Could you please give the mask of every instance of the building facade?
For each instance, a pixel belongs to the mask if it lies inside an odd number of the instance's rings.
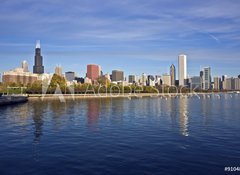
[[[189,81],[190,81],[190,88],[192,89],[196,89],[201,90],[202,88],[201,77],[199,76],[194,76],[192,77],[191,77]]]
[[[155,79],[153,75],[148,75],[147,78],[147,85],[150,86],[155,86]]]
[[[235,79],[232,77],[228,78],[225,79],[226,83],[226,90],[234,90],[235,88]]]
[[[128,82],[131,83],[136,83],[136,76],[134,75],[129,75]]]
[[[68,71],[70,72],[65,72],[65,79],[70,82],[74,81],[76,76],[75,77],[75,72]]]
[[[29,72],[28,65],[27,61],[25,59],[22,63],[22,67],[24,72]]]
[[[55,69],[55,74],[59,76],[63,76],[62,71],[62,67],[59,65],[57,65]]]
[[[23,68],[16,68],[16,69],[9,71],[3,73],[3,75],[2,79],[3,83],[12,83],[21,84],[25,85],[32,84],[36,81],[38,80],[38,75],[36,74],[34,74],[30,72],[25,72]]]
[[[234,79],[235,89],[233,90],[240,90],[240,78],[236,78]]]
[[[179,79],[179,86],[184,86],[186,85],[186,81],[185,81],[187,78],[187,56],[183,54],[181,54],[180,56],[179,54],[178,62],[179,66],[178,64],[179,68],[179,75],[178,73]]]
[[[208,90],[211,89],[211,68],[210,67],[207,67],[203,68],[203,88],[204,90]]]
[[[141,75],[141,79],[140,77],[139,82],[142,86],[146,86],[147,84],[147,74],[144,73]]]
[[[87,77],[91,80],[93,81],[98,79],[100,77],[101,73],[101,69],[99,65],[89,64],[91,65],[87,65]]]
[[[164,85],[171,86],[171,76],[167,74],[163,74],[162,79],[162,84]]]
[[[119,70],[113,70],[112,73],[112,81],[115,82],[124,81],[124,72]]]
[[[219,77],[214,77],[214,90],[220,90],[221,88],[221,78]]]

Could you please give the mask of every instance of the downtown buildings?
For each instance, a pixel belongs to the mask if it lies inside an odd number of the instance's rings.
[[[33,67],[33,73],[29,72],[28,65],[27,61],[25,59],[22,63],[22,65],[20,68],[16,68],[13,70],[7,71],[3,73],[3,78],[2,76],[3,82],[4,83],[8,83],[6,84],[13,83],[25,85],[32,84],[36,81],[42,78],[42,76],[40,76],[44,74],[43,58],[41,55],[40,41],[37,41],[35,51],[35,56],[34,58],[35,64]]]
[[[188,79],[187,64],[187,57],[184,53],[178,56],[178,66],[171,65],[168,74],[156,75],[151,75],[144,73],[140,75],[128,75],[128,82],[124,75],[124,71],[120,70],[113,70],[111,75],[106,73],[104,76],[100,66],[95,64],[91,64],[87,65],[86,76],[81,77],[77,77],[75,72],[71,70],[67,72],[63,75],[62,67],[58,65],[55,69],[55,74],[64,77],[70,84],[75,83],[84,83],[98,85],[98,84],[106,81],[110,83],[124,85],[129,85],[133,84],[139,86],[177,86],[195,89],[204,90],[239,90],[239,77],[237,78],[223,76],[221,81],[221,77],[214,77],[214,82],[212,82],[211,68],[207,67],[203,68],[200,72],[200,76],[193,76]],[[38,80],[42,80],[46,78],[51,78],[52,74],[48,74],[44,73],[43,58],[41,52],[40,41],[36,43],[34,59],[33,73],[29,72],[28,65],[27,61],[23,61],[21,68],[17,68],[13,70],[9,71],[3,73],[3,82],[8,83],[18,83],[26,85],[34,82]],[[179,78],[177,81],[177,75]]]
[[[27,66],[26,68],[27,63],[25,60],[22,64],[22,67],[18,68],[16,68],[13,70],[7,71],[3,73],[2,79],[3,83],[10,84],[8,83],[13,83],[25,85],[32,84],[39,79],[37,74],[34,74],[28,71]]]

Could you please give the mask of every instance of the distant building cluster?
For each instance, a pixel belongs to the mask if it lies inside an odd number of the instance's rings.
[[[162,75],[148,75],[144,73],[141,75],[128,75],[128,77],[124,76],[124,71],[120,70],[114,70],[109,74],[103,74],[101,66],[93,64],[87,65],[87,69],[85,77],[78,77],[74,71],[70,71],[63,73],[61,65],[57,65],[55,69],[55,74],[65,78],[68,84],[78,83],[82,84],[85,83],[89,84],[108,83],[123,85],[133,85],[131,84],[142,86],[170,86],[185,87],[193,89],[202,90],[240,90],[240,75],[237,77],[228,77],[224,75],[220,77],[215,77],[212,79],[211,71],[211,67],[205,67],[200,71],[198,76],[189,77],[187,69],[187,55],[181,53],[178,57],[178,79],[177,81],[176,68],[173,64],[170,67],[169,72]],[[13,70],[7,71],[2,74],[2,81],[5,83],[19,83],[25,85],[32,84],[38,80],[50,79],[53,74],[44,73],[43,58],[41,52],[40,41],[37,41],[34,60],[33,73],[29,71],[28,65],[27,61],[23,61],[21,67]]]

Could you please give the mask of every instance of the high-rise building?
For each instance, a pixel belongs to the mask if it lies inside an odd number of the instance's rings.
[[[41,55],[40,41],[37,41],[35,51],[35,63],[33,67],[33,73],[39,74],[43,74],[44,73],[43,58]]]
[[[76,72],[74,72],[68,71],[70,72],[65,72],[65,79],[70,82],[75,80],[75,76],[76,78],[75,73]]]
[[[221,78],[219,77],[214,77],[214,89],[216,90],[220,90],[221,84]]]
[[[222,81],[221,86],[222,84],[222,89],[225,90],[227,89],[226,84],[227,75],[223,75],[222,77]]]
[[[101,71],[101,69],[99,65],[89,64],[91,65],[87,65],[87,77],[91,80],[96,80],[100,77]]]
[[[226,83],[226,90],[234,90],[235,88],[235,81],[233,77],[229,77],[231,78],[227,78],[225,79]]]
[[[190,87],[192,90],[196,89],[200,90],[198,89],[202,89],[201,77],[199,76],[195,76],[191,77],[189,81],[190,81]]]
[[[240,79],[240,75],[238,75],[239,80]]]
[[[27,61],[25,59],[22,63],[22,67],[24,72],[29,72],[28,65]]]
[[[148,75],[147,78],[147,85],[150,86],[155,86],[155,79],[153,75]]]
[[[55,69],[55,74],[59,76],[63,76],[62,73],[62,67],[59,65],[57,65]]]
[[[186,85],[187,73],[187,56],[183,54],[181,54],[180,56],[179,54],[178,62],[179,66],[178,64],[179,68],[179,75],[178,73],[179,79],[179,86],[184,86]]]
[[[143,73],[140,79],[140,84],[144,86],[148,85],[147,84],[147,74]]]
[[[136,83],[136,76],[134,75],[129,75],[128,82],[131,83]]]
[[[171,86],[171,76],[167,74],[163,74],[162,79],[162,84],[164,85]]]
[[[207,67],[203,68],[203,88],[204,90],[208,90],[211,89],[211,68],[210,67]]]
[[[113,70],[112,73],[112,80],[113,82],[124,81],[124,72],[119,70]]]
[[[171,84],[173,86],[175,86],[176,78],[176,69],[174,65],[172,64],[170,68]]]
[[[234,79],[235,83],[234,81],[235,87],[234,91],[235,90],[240,90],[240,78],[236,78]]]
[[[223,75],[222,77],[222,81],[225,81],[227,77],[227,75]]]
[[[201,89],[203,89],[203,71],[201,69],[200,73],[200,77],[201,85]]]
[[[157,86],[160,86],[161,84],[161,79],[162,79],[160,75],[156,75],[155,78],[155,82]]]

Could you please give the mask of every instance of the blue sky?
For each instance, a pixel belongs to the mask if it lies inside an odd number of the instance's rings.
[[[114,69],[119,69],[123,70],[128,74],[139,74],[143,73],[152,74],[162,74],[169,71],[169,66],[173,63],[177,67],[177,58],[179,54],[184,53],[188,55],[188,74],[191,76],[199,74],[200,67],[211,66],[213,75],[221,75],[226,74],[230,76],[236,76],[240,74],[240,3],[238,0],[204,0],[200,1],[186,0],[70,0],[43,0],[39,1],[31,0],[1,0],[0,11],[0,61],[1,59],[0,72],[2,72],[17,67],[22,60],[27,60],[32,71],[35,44],[36,40],[41,40],[42,55],[44,56],[44,63],[46,72],[54,72],[54,68],[58,64],[62,65],[64,71],[75,71],[81,76],[85,75],[87,64],[92,63],[101,65],[104,73],[110,72]]]

